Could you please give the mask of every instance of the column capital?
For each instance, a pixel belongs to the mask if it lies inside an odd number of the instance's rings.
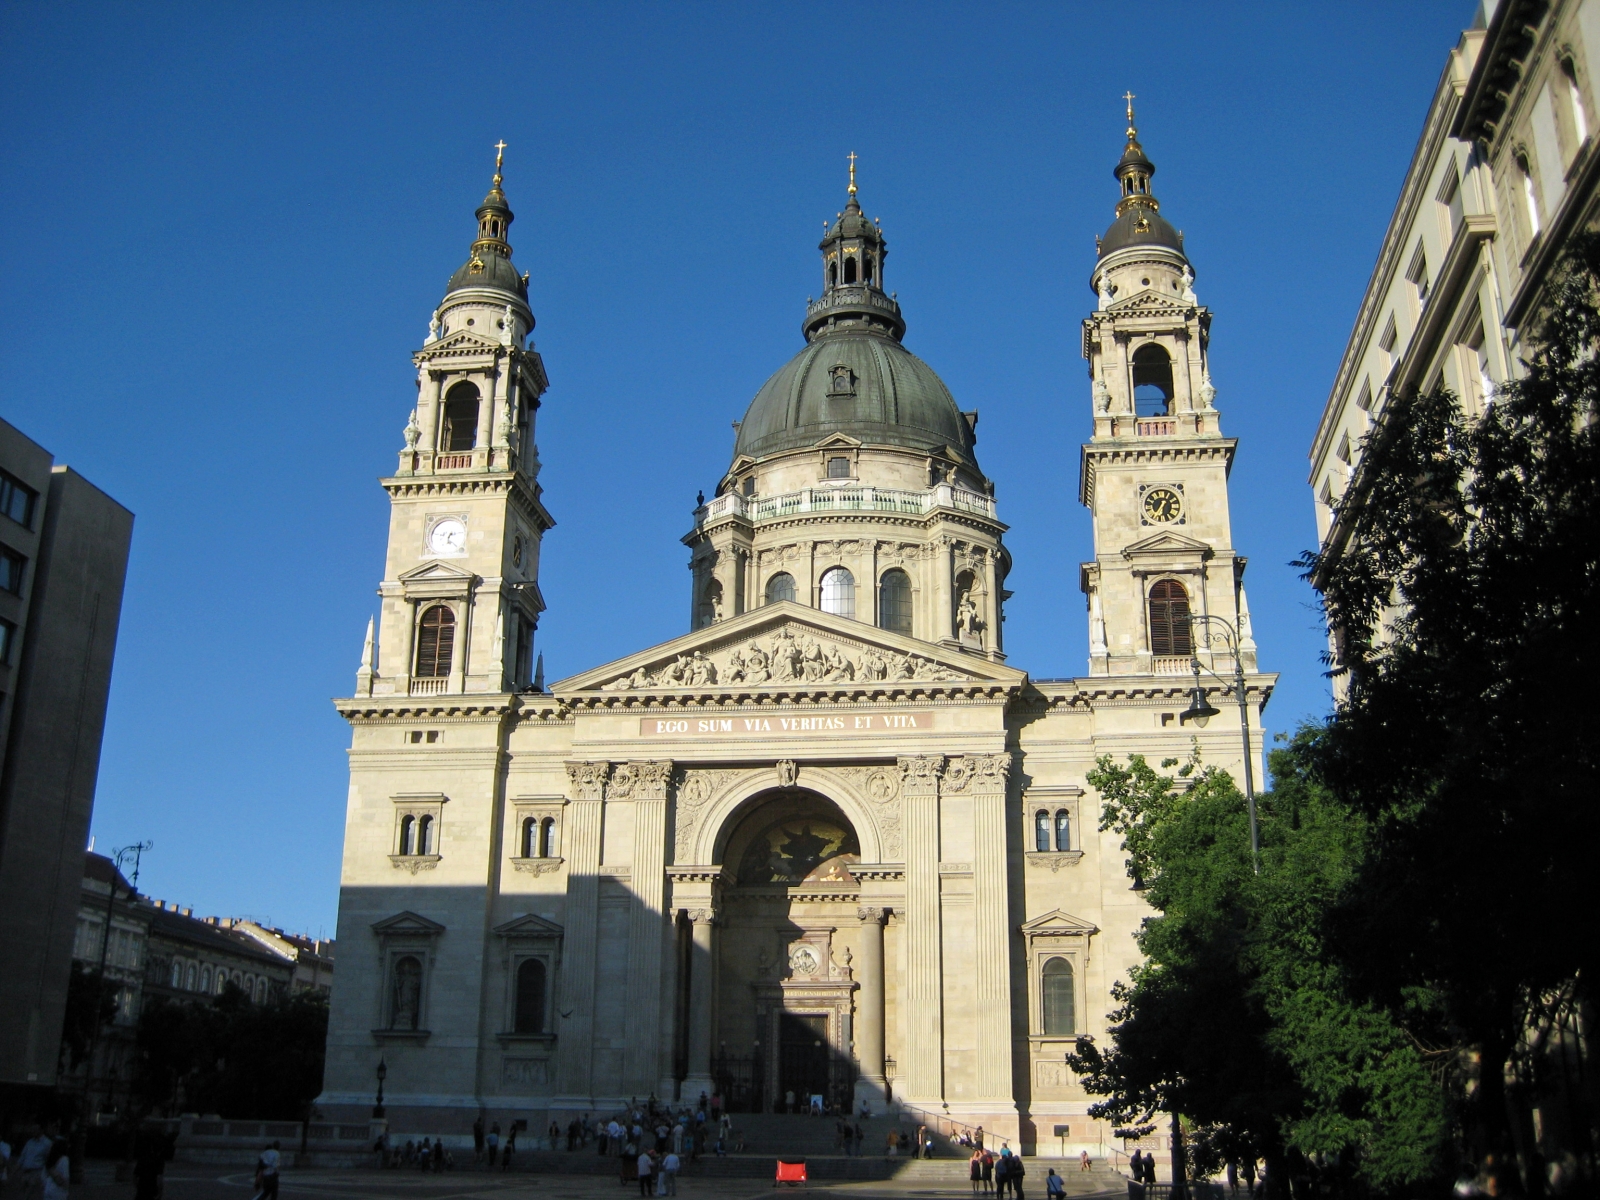
[[[594,761],[568,760],[565,764],[574,793],[572,798],[578,800],[603,800],[605,796],[605,784],[611,772],[611,763],[607,761]]]
[[[886,922],[888,911],[886,907],[858,907],[857,912],[858,921],[865,925],[880,925]]]
[[[944,755],[925,755],[898,758],[897,762],[901,780],[902,795],[937,795],[940,778],[944,771],[945,761]]]
[[[715,925],[717,918],[716,908],[704,907],[685,910],[688,916],[693,924],[698,926],[705,925]]]
[[[606,790],[606,799],[629,800],[666,799],[674,765],[671,760],[626,761],[614,766]]]
[[[941,793],[974,792],[1005,792],[1013,761],[1010,752],[953,757],[948,760],[941,781]]]

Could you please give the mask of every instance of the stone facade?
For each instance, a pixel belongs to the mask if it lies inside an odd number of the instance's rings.
[[[506,441],[531,452],[441,451],[443,387],[423,376],[400,475],[385,481],[394,505],[382,630],[367,639],[354,698],[336,701],[353,732],[338,941],[323,1113],[354,1120],[370,1109],[380,1061],[393,1132],[461,1134],[483,1107],[544,1124],[651,1095],[690,1099],[719,1089],[733,1109],[770,1111],[788,1091],[924,1114],[934,1123],[981,1126],[1016,1145],[1101,1149],[1109,1138],[1062,1058],[1081,1036],[1105,1039],[1111,987],[1137,960],[1132,935],[1147,912],[1113,836],[1100,833],[1087,775],[1099,754],[1203,755],[1238,772],[1242,753],[1237,727],[1184,728],[1194,658],[1226,676],[1242,655],[1253,742],[1275,677],[1257,673],[1225,487],[1235,443],[1222,435],[1205,353],[1210,319],[1175,233],[1162,245],[1147,163],[1130,127],[1124,203],[1093,274],[1100,305],[1085,326],[1083,502],[1095,513],[1096,553],[1083,569],[1094,651],[1085,678],[1038,681],[1006,661],[1000,635],[1009,560],[993,492],[974,455],[977,413],[961,413],[931,370],[904,350],[898,304],[882,287],[886,244],[854,195],[822,243],[826,291],[806,312],[806,347],[751,404],[732,465],[684,538],[692,569],[690,633],[538,690],[509,668],[509,619],[537,620],[535,546],[550,522],[533,481],[532,408],[545,379],[517,299],[453,288],[435,319],[440,328],[511,309],[511,343],[473,347],[478,392],[513,397]],[[460,550],[428,533],[452,515],[465,526]],[[464,664],[438,648],[443,627],[458,630]]]

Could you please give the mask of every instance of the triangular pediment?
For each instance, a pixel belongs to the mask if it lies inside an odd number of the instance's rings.
[[[562,926],[533,914],[526,914],[493,928],[495,933],[503,937],[532,937],[559,938],[565,933]]]
[[[469,581],[473,578],[473,573],[448,562],[439,560],[431,560],[398,575],[399,582],[415,582],[425,580]]]
[[[1089,936],[1099,932],[1097,927],[1060,909],[1056,909],[1024,923],[1019,928],[1022,933],[1036,935],[1073,936]]]
[[[926,685],[998,685],[1020,687],[1028,679],[1025,671],[787,601],[770,604],[553,684],[557,696],[575,692],[720,693],[755,691],[853,692],[868,688],[908,688]]]
[[[820,449],[839,448],[854,449],[863,446],[862,441],[840,432],[835,432],[814,443],[814,447]]]
[[[458,329],[427,345],[416,357],[423,359],[441,354],[490,353],[504,348],[503,343],[497,338],[489,337],[471,329]]]
[[[1122,554],[1128,558],[1155,556],[1211,557],[1213,549],[1208,543],[1191,538],[1170,530],[1164,530],[1122,548]]]
[[[1121,314],[1155,312],[1177,314],[1185,312],[1189,306],[1178,302],[1153,290],[1147,290],[1123,300],[1115,300],[1109,308]]]
[[[375,923],[371,927],[375,933],[388,936],[407,935],[435,936],[444,932],[446,927],[419,914],[406,910]]]

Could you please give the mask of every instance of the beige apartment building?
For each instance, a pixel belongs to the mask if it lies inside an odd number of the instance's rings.
[[[1337,521],[1336,506],[1357,477],[1362,440],[1381,418],[1390,395],[1445,384],[1471,413],[1481,412],[1499,383],[1518,375],[1523,331],[1537,315],[1552,269],[1573,233],[1600,225],[1595,183],[1600,167],[1593,136],[1600,122],[1595,81],[1600,75],[1600,0],[1501,0],[1450,50],[1310,451],[1311,478],[1320,544],[1337,553],[1347,532]]]
[[[1094,542],[1080,568],[1091,654],[1082,677],[1037,680],[1006,657],[1003,634],[1011,555],[996,484],[978,465],[977,418],[906,345],[907,319],[886,281],[887,240],[859,204],[853,168],[846,202],[819,245],[820,294],[802,313],[802,346],[745,408],[730,465],[691,517],[687,633],[541,688],[533,651],[541,538],[555,526],[541,491],[535,422],[548,375],[528,336],[535,322],[506,237],[513,218],[497,171],[470,248],[414,357],[418,389],[394,474],[382,482],[393,506],[380,615],[368,631],[353,695],[335,702],[353,732],[324,1111],[333,1121],[367,1118],[382,1065],[391,1133],[462,1137],[481,1110],[543,1126],[641,1099],[720,1093],[733,1111],[774,1111],[789,1094],[987,1132],[1017,1148],[1104,1152],[1112,1138],[1063,1058],[1084,1036],[1105,1041],[1112,987],[1138,959],[1133,935],[1148,910],[1086,779],[1098,755],[1203,756],[1239,774],[1244,753],[1236,723],[1184,726],[1196,657],[1213,701],[1242,661],[1256,767],[1261,715],[1277,677],[1258,670],[1244,591],[1245,559],[1232,541],[1227,481],[1235,450],[1208,367],[1211,323],[1180,235],[1161,212],[1130,112],[1115,214],[1088,275],[1091,310],[1070,338],[1089,368],[1069,401],[1082,416],[1080,499],[1093,513]],[[1055,481],[1016,481],[1055,498]]]

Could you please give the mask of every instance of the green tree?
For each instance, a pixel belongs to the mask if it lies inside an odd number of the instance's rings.
[[[1387,1010],[1404,1012],[1425,1043],[1453,1047],[1478,1063],[1462,1112],[1468,1151],[1476,1161],[1521,1162],[1497,1180],[1501,1194],[1543,1191],[1546,1164],[1533,1119],[1540,1057],[1526,1048],[1544,1036],[1550,1011],[1591,1008],[1600,946],[1593,921],[1564,918],[1598,911],[1594,852],[1600,833],[1600,712],[1593,699],[1600,615],[1600,359],[1600,235],[1578,238],[1555,285],[1522,378],[1503,386],[1483,415],[1472,417],[1446,389],[1394,397],[1364,449],[1361,467],[1337,515],[1346,534],[1337,546],[1301,560],[1336,631],[1348,693],[1313,752],[1316,774],[1372,828],[1359,884],[1345,899],[1332,944],[1359,992]],[[1592,1088],[1567,1102],[1569,1146],[1593,1182],[1597,1113]]]
[[[1134,879],[1155,911],[1136,936],[1146,960],[1115,988],[1111,1047],[1082,1046],[1073,1061],[1090,1093],[1106,1096],[1090,1112],[1131,1131],[1147,1130],[1157,1112],[1181,1113],[1197,1135],[1190,1167],[1203,1174],[1229,1158],[1266,1159],[1269,1194],[1285,1196],[1289,1177],[1320,1156],[1323,1176],[1385,1191],[1439,1176],[1447,1131],[1441,1091],[1425,1060],[1387,1010],[1352,998],[1340,969],[1330,964],[1323,931],[1329,915],[1349,892],[1366,851],[1364,823],[1311,782],[1307,765],[1319,734],[1308,730],[1272,758],[1277,789],[1259,799],[1262,873],[1252,873],[1245,801],[1227,773],[1191,761],[1169,777],[1135,755],[1125,767],[1104,756],[1088,778],[1103,799],[1102,828],[1120,832]]]

